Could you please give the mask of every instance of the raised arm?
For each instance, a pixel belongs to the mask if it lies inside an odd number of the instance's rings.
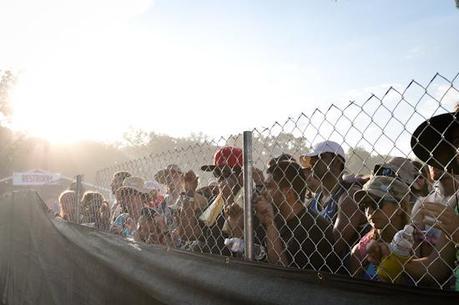
[[[353,200],[353,195],[356,190],[351,190],[348,194],[342,195],[338,203],[338,214],[334,224],[333,233],[335,237],[335,242],[334,249],[337,254],[343,253],[346,249],[350,249],[358,240],[359,236],[359,227],[361,224],[367,222],[365,216],[361,210],[359,210],[357,203]]]
[[[274,214],[272,204],[266,200],[266,198],[262,196],[258,196],[254,202],[256,213],[260,223],[264,225],[266,231],[267,249],[268,262],[272,264],[279,264],[285,266],[289,265],[287,259],[285,255],[284,246],[279,232],[274,220]]]

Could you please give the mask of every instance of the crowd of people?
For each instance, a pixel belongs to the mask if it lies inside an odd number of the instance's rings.
[[[346,172],[346,156],[340,144],[329,140],[317,143],[310,152],[296,157],[284,153],[270,160],[265,172],[253,167],[253,204],[254,257],[256,261],[288,267],[343,274],[357,278],[408,285],[459,290],[458,258],[459,228],[459,159],[456,154],[459,144],[459,127],[458,112],[452,112],[431,118],[419,126],[412,135],[411,146],[418,160],[401,157],[393,157],[384,163],[376,165],[369,176],[356,176]],[[87,225],[137,241],[191,251],[237,257],[244,257],[244,223],[243,154],[241,148],[226,146],[216,150],[212,163],[201,167],[202,171],[212,172],[215,181],[198,189],[199,178],[194,171],[185,171],[173,163],[155,174],[155,180],[147,181],[122,170],[113,175],[111,186],[115,202],[106,202],[100,193],[92,191],[84,193],[77,213],[75,191],[67,190],[59,197],[60,211],[59,216],[68,221]]]

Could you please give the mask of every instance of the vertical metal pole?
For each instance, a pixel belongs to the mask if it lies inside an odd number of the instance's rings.
[[[253,164],[252,153],[252,131],[244,131],[243,136],[244,170],[243,176],[244,180],[244,236],[245,258],[248,260],[254,260],[253,241],[253,228],[252,197],[253,188],[252,171]]]
[[[75,201],[76,207],[76,223],[79,224],[80,222],[80,202],[82,195],[82,175],[77,175],[76,178],[76,188],[75,192],[76,194],[75,198],[76,202]]]

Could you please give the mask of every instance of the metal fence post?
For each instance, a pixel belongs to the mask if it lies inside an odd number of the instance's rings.
[[[252,178],[252,168],[253,164],[252,153],[252,131],[244,131],[243,136],[244,169],[244,234],[244,238],[245,258],[248,260],[253,260],[254,256],[253,245],[253,229],[252,196],[252,189],[253,185]]]
[[[82,175],[77,175],[76,178],[76,187],[75,191],[76,195],[75,197],[76,203],[76,223],[79,224],[80,222],[80,202],[82,195]]]

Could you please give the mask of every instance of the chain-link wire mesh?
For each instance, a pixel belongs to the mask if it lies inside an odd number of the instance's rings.
[[[458,123],[454,113],[428,123],[421,130],[429,130],[429,135],[413,134],[421,123],[437,115],[451,112],[454,102],[459,100],[459,75],[450,80],[437,73],[426,86],[413,80],[403,91],[392,87],[382,96],[371,95],[364,103],[351,102],[344,107],[331,106],[325,110],[318,109],[270,126],[253,130],[253,207],[254,248],[255,260],[287,267],[345,274],[353,277],[410,285],[450,289],[454,287],[458,237],[458,176],[454,175],[455,153],[459,143],[454,126]],[[198,143],[187,148],[134,160],[98,171],[96,185],[113,191],[83,199],[81,210],[88,222],[96,223],[95,227],[139,241],[192,251],[243,258],[244,216],[242,135]],[[412,145],[416,153],[422,160],[416,160]]]

